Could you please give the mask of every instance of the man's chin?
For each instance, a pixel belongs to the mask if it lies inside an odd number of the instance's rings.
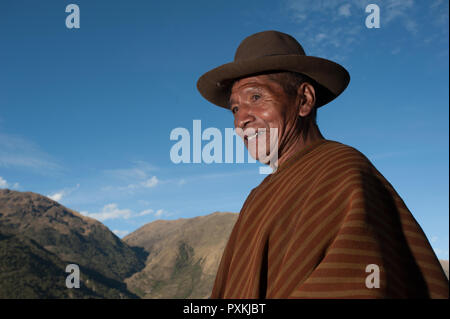
[[[261,156],[257,154],[252,154],[254,153],[249,152],[249,155],[254,159],[262,164],[269,165],[270,163],[270,156],[266,155],[267,156],[261,155]]]

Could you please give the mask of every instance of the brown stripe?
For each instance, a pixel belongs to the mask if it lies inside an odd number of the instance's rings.
[[[322,223],[315,228],[314,231],[303,240],[303,248],[297,249],[290,257],[289,255],[285,256],[284,267],[280,273],[278,282],[283,281],[288,284],[274,288],[273,294],[283,294],[288,288],[292,286],[292,278],[304,272],[306,263],[312,259],[322,248],[326,242],[329,242],[329,238],[339,227],[338,221],[341,217],[339,213],[343,210],[347,203],[341,203],[334,212],[330,214],[321,221]],[[302,263],[296,265],[293,261],[298,260],[299,256],[307,248],[308,254],[305,258],[304,256]],[[298,234],[293,242],[298,241],[303,234],[300,227]],[[322,208],[324,212],[328,207],[328,205]],[[310,246],[305,245],[311,241]],[[329,225],[333,223],[333,227]],[[321,237],[321,241],[317,239]],[[320,210],[317,215],[320,215]],[[317,245],[314,244],[318,241]],[[305,272],[311,272],[312,270]]]
[[[333,298],[331,299],[338,298],[347,298],[351,299],[362,298],[382,298],[382,295],[379,289],[369,289],[349,289],[341,291],[297,291],[291,295],[294,298]]]
[[[297,227],[296,231],[297,237],[293,238],[292,242],[296,242],[296,238],[303,236],[306,231],[310,231],[311,227],[313,229],[320,225],[323,228],[328,225],[323,224],[323,218],[330,218],[332,217],[328,211],[325,209],[329,208],[322,206],[322,211],[317,211],[316,214],[303,223],[302,225]],[[284,242],[281,239],[278,243],[273,245],[273,250],[269,254],[269,258],[278,251],[279,247],[277,246],[280,245]],[[301,241],[304,245],[307,241],[307,239]],[[328,205],[332,204],[331,201]],[[312,238],[310,236],[306,238]]]
[[[267,220],[271,217],[273,217],[269,220],[274,220],[277,214],[273,213],[274,214],[266,214],[261,222],[261,224],[257,223],[252,223],[246,227],[246,230],[244,234],[240,234],[240,235],[243,239],[241,242],[242,244],[236,248],[239,252],[240,251],[242,247],[241,246],[247,243],[248,243],[249,239],[252,235],[255,236],[254,231],[253,233],[254,229],[255,228],[259,225],[263,224],[267,224]],[[235,266],[236,270],[234,274],[230,279],[230,286],[235,286],[235,282],[239,276],[238,274],[240,274],[245,263],[245,258],[239,257],[241,258],[241,260],[238,265]],[[262,208],[258,206],[258,202],[255,202],[254,205],[257,206],[257,211],[261,210]],[[279,198],[283,198],[283,190],[281,190],[279,194]],[[268,207],[269,212],[274,207]],[[276,249],[275,249],[271,251],[276,251]],[[240,280],[243,281],[244,279]],[[262,228],[262,226],[259,227]]]

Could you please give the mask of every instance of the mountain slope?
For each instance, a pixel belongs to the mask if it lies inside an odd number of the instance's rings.
[[[194,218],[173,220],[169,221],[159,220],[145,225],[122,239],[129,245],[143,248],[149,254],[144,269],[125,280],[129,290],[144,298],[205,298],[209,297],[222,254],[232,228],[238,217],[237,213],[216,213]]]
[[[135,297],[127,291],[123,283],[117,282],[97,274],[93,274],[81,267],[80,289],[68,289],[65,285],[66,277],[69,274],[64,271],[67,263],[62,260],[52,253],[46,250],[32,240],[22,236],[9,235],[5,236],[0,234],[0,298],[44,298],[48,299],[61,298],[127,298]]]
[[[97,292],[84,291],[84,296],[111,297],[115,298],[136,296],[127,291],[123,282],[125,278],[140,270],[144,265],[141,256],[125,244],[106,227],[99,222],[75,212],[42,195],[29,192],[24,193],[2,189],[0,193],[0,225],[1,243],[0,258],[5,272],[12,271],[15,276],[11,277],[1,276],[0,290],[4,290],[6,286],[5,280],[15,280],[27,285],[21,278],[22,274],[28,272],[30,278],[44,273],[47,265],[52,274],[60,274],[60,270],[65,270],[65,265],[72,263],[79,265],[81,272],[81,279],[85,278]],[[39,283],[43,291],[40,295],[47,293],[50,298],[53,294],[52,287],[45,278],[60,281],[51,277],[43,277]],[[29,268],[19,268],[19,261],[14,267],[15,258],[25,265],[29,265]],[[77,297],[82,291],[72,292],[72,296]],[[18,269],[22,269],[23,273],[18,272],[14,273]],[[56,296],[66,296],[57,292]],[[63,272],[62,276],[67,277],[67,273]],[[65,281],[62,281],[65,290]]]

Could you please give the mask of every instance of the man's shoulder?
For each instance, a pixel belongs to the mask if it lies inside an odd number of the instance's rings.
[[[313,156],[320,157],[326,154],[328,158],[329,157],[339,157],[344,155],[342,154],[347,154],[347,155],[352,157],[352,158],[361,160],[362,163],[366,164],[370,163],[369,159],[360,151],[357,148],[337,141],[331,140],[323,140],[325,141],[318,146],[317,151],[318,152],[314,152]]]
[[[323,145],[328,148],[334,148],[351,151],[358,153],[362,155],[363,155],[358,149],[354,147],[343,143],[338,141],[332,140],[327,140],[329,139],[325,140],[324,141]]]
[[[294,190],[298,188],[298,183],[302,183],[306,181],[319,183],[328,181],[336,176],[350,176],[373,175],[376,171],[376,169],[366,156],[356,148],[333,140],[322,140],[309,148],[298,154],[280,170],[278,170],[273,174],[266,177],[260,185],[253,190],[255,190],[266,184],[279,183],[285,183],[290,180],[294,180],[297,182],[290,182],[286,184],[291,186]]]
[[[354,147],[332,140],[325,140],[312,149],[304,156],[293,163],[290,169],[286,170],[286,177],[298,176],[303,179],[306,176],[313,176],[317,179],[329,178],[331,175],[338,174],[372,174],[377,170],[366,156],[360,151]]]

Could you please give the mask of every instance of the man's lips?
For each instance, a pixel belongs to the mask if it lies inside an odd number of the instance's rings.
[[[250,135],[244,135],[244,140],[247,141],[251,141],[255,139],[256,139],[257,136],[261,136],[261,135],[265,134],[265,130],[261,130],[259,131],[254,133]]]

